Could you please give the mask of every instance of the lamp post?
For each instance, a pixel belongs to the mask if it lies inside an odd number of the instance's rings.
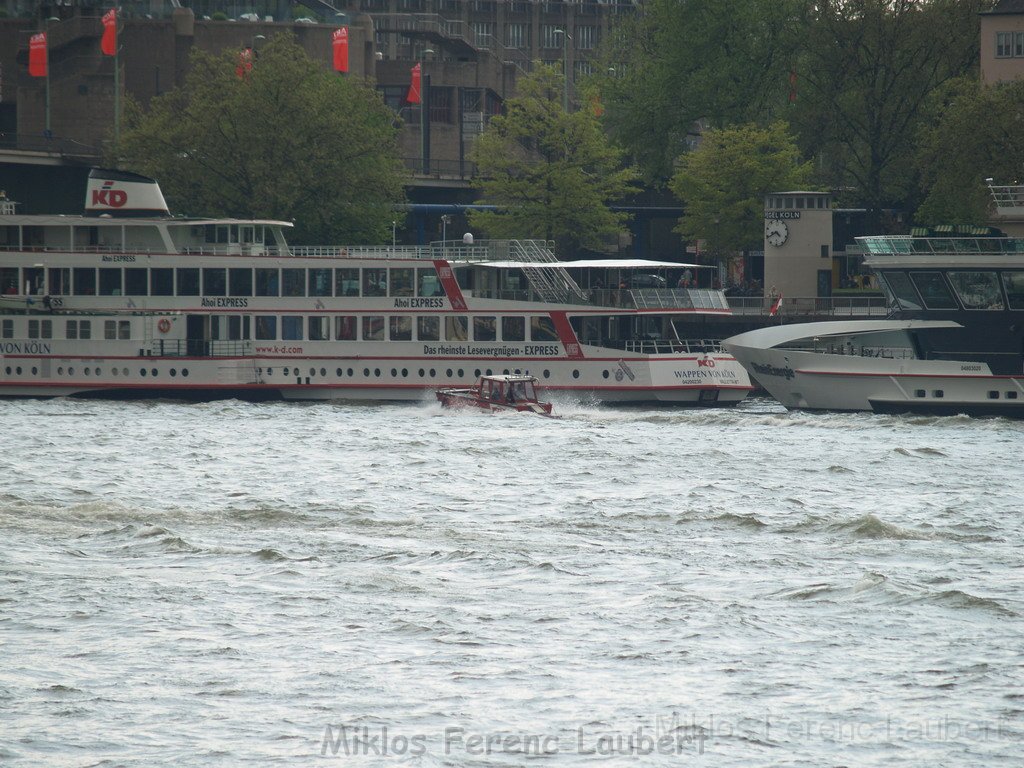
[[[572,39],[570,35],[564,29],[558,28],[552,31],[553,33],[562,35],[563,63],[563,76],[564,80],[563,97],[563,108],[567,113],[569,110],[569,92],[568,51],[568,41]]]
[[[429,110],[430,86],[430,76],[425,72],[426,56],[436,52],[428,47],[421,52],[421,92],[420,115],[422,172],[428,176],[430,172],[428,114]]]
[[[58,17],[52,16],[46,19],[44,29],[46,33],[46,67],[45,90],[45,129],[44,134],[47,139],[52,138],[51,123],[51,100],[50,77],[50,57],[49,52],[51,44],[49,32],[50,23],[61,20]]]
[[[392,223],[392,249],[394,250],[396,246],[396,233],[397,221],[393,220]]]

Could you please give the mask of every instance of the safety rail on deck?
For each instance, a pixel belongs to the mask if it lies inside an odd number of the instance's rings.
[[[252,356],[254,351],[253,341],[233,341],[190,339],[151,339],[148,347],[150,355],[172,357],[184,356],[193,357],[237,357]],[[279,342],[266,342],[270,347]]]
[[[815,315],[845,317],[888,316],[892,310],[884,296],[867,296],[843,297],[802,297],[784,298],[774,315],[780,317],[804,316]],[[763,316],[772,315],[775,302],[769,297],[731,297],[726,297],[733,314]]]
[[[854,345],[849,342],[837,344],[819,342],[809,346],[805,344],[795,345],[785,345],[779,349],[810,353],[857,357],[863,357],[893,359],[916,359],[917,357],[912,348],[900,347],[881,347],[861,345]]]
[[[729,310],[729,304],[722,291],[709,289],[634,289],[629,291],[633,304],[640,309],[677,309],[682,308],[716,310]]]
[[[719,340],[703,339],[639,339],[624,342],[624,347],[626,351],[643,354],[692,354],[723,353]]]
[[[930,254],[935,255],[972,253],[979,254],[1024,253],[1024,239],[1016,238],[981,236],[974,237],[952,234],[948,237],[940,236],[916,237],[911,235],[856,237],[867,256],[876,255]]]

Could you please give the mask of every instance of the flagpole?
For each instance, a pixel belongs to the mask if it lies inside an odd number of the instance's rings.
[[[114,75],[114,132],[115,146],[119,143],[120,129],[120,66],[119,62],[120,36],[118,28],[119,15],[115,5],[115,26]]]

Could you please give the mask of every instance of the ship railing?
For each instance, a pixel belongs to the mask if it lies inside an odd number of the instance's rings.
[[[729,303],[722,291],[713,289],[633,289],[629,292],[635,306],[641,309],[676,309],[680,308],[689,309],[725,310],[730,308]]]
[[[779,307],[773,314],[781,316],[820,315],[846,317],[887,316],[892,309],[884,296],[837,296],[833,297],[784,297]],[[772,315],[775,302],[769,297],[745,297],[727,296],[727,302],[734,315]]]
[[[908,235],[856,237],[867,256],[878,255],[973,253],[978,254],[1024,253],[1024,239],[986,236],[968,236],[960,235],[923,237]]]
[[[810,344],[804,343],[786,345],[784,349],[800,352],[856,357],[895,359],[917,359],[916,355],[912,347],[901,347],[862,345],[850,342],[831,342],[817,341]]]
[[[235,340],[175,339],[151,339],[148,348],[150,355],[168,357],[239,357],[252,356],[254,352],[253,341]]]
[[[721,353],[722,349],[719,341],[711,339],[652,339],[641,339],[629,340],[624,343],[624,349],[629,352],[644,354],[694,354]]]

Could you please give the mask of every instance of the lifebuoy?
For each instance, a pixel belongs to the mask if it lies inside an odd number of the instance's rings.
[[[165,334],[168,333],[171,327],[171,323],[169,319],[165,318],[161,318],[157,323],[157,327],[160,332]]]

